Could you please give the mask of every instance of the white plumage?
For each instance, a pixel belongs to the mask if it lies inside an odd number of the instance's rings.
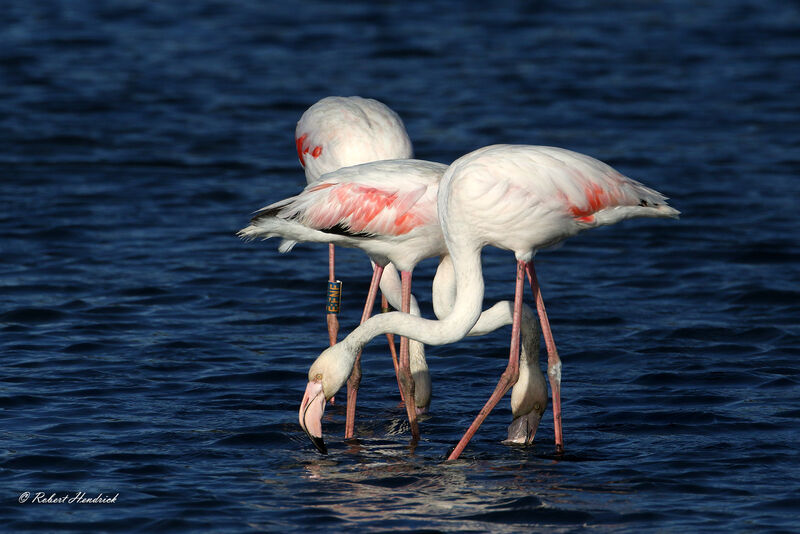
[[[297,242],[321,242],[362,249],[379,265],[384,266],[391,261],[399,270],[410,271],[420,260],[445,253],[446,249],[437,216],[436,204],[439,181],[447,168],[444,164],[413,160],[375,162],[341,169],[323,176],[320,180],[308,186],[298,195],[265,207],[256,212],[249,226],[240,231],[239,235],[246,238],[260,238],[280,237],[284,239],[281,250],[288,250]]]
[[[664,195],[622,175],[606,164],[587,156],[559,148],[518,145],[494,145],[477,150],[458,159],[446,171],[440,183],[437,202],[439,220],[455,273],[455,302],[450,306],[447,298],[440,298],[437,306],[453,310],[442,319],[433,321],[398,313],[382,314],[365,322],[339,343],[325,350],[311,366],[303,406],[308,406],[319,396],[330,397],[340,388],[361,347],[376,335],[389,332],[435,345],[457,341],[469,333],[480,319],[483,293],[480,251],[486,244],[513,251],[518,261],[513,336],[519,334],[522,313],[521,296],[522,282],[526,271],[531,282],[548,351],[548,372],[552,390],[557,449],[562,449],[560,403],[560,364],[531,260],[537,250],[553,245],[585,229],[634,217],[676,218],[679,212],[666,204]],[[517,381],[520,371],[519,353],[512,345],[509,365],[494,393],[449,458],[456,458],[500,397]],[[308,412],[301,409],[301,423],[311,428]],[[313,431],[321,442],[321,424],[314,420]]]
[[[460,226],[469,224],[469,237],[483,246],[487,244],[516,252],[518,259],[530,259],[537,250],[551,246],[586,229],[611,224],[633,217],[676,217],[678,212],[666,204],[666,197],[636,181],[624,176],[608,165],[588,156],[561,148],[523,145],[491,145],[477,150],[456,160],[442,179],[440,201],[448,203],[446,225],[450,226],[454,235],[460,234]]]
[[[295,137],[299,159],[305,170],[306,177],[309,184],[316,182],[324,175],[342,168],[374,161],[393,159],[413,159],[412,145],[401,118],[386,105],[376,100],[354,96],[348,97],[330,96],[322,99],[306,110],[297,124]]]

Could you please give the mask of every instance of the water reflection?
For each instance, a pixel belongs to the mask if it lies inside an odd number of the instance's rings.
[[[465,530],[510,532],[522,525],[571,528],[589,518],[587,513],[578,511],[565,500],[564,478],[552,470],[555,460],[526,457],[523,462],[465,461],[445,462],[430,458],[410,456],[402,447],[369,439],[367,444],[352,443],[347,451],[355,457],[340,461],[318,458],[303,465],[303,476],[314,484],[314,498],[305,501],[305,505],[329,512],[333,509],[340,519],[362,526],[393,528],[401,525],[446,530]]]

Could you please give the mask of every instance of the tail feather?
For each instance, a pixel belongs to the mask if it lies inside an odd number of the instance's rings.
[[[292,204],[298,197],[291,197],[261,208],[255,212],[254,212],[250,220],[252,226],[262,220],[281,216],[281,213],[283,209]]]
[[[264,207],[253,213],[248,226],[238,231],[237,236],[248,241],[258,238],[267,239],[274,237],[284,237],[279,247],[279,252],[288,252],[300,239],[292,239],[299,236],[303,228],[293,221],[282,218],[282,211],[294,201],[296,197],[291,197]]]
[[[647,203],[637,206],[617,206],[601,210],[593,214],[593,219],[587,222],[590,227],[613,224],[626,219],[643,217],[652,218],[666,218],[679,219],[680,212],[665,203],[656,205]]]
[[[284,253],[289,251],[299,242],[333,243],[339,245],[352,246],[350,237],[307,227],[294,219],[284,219],[280,215],[275,216],[273,212],[264,210],[260,212],[252,219],[251,224],[239,231],[237,235],[245,240],[266,239],[277,237],[282,238],[279,248],[280,252]]]
[[[285,253],[290,252],[297,243],[295,240],[283,239],[279,245],[278,249],[280,253]]]
[[[609,181],[606,185],[608,189],[596,188],[587,188],[587,197],[589,201],[589,209],[584,208],[584,212],[572,210],[579,224],[584,227],[593,227],[613,224],[626,219],[642,217],[655,218],[678,218],[680,212],[667,204],[667,197],[655,190],[635,180],[626,177],[615,172],[608,175]],[[591,210],[595,206],[602,209]]]

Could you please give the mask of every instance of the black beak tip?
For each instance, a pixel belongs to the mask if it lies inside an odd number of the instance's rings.
[[[328,454],[327,448],[322,438],[318,437],[310,436],[310,438],[313,444],[320,453],[324,455]]]

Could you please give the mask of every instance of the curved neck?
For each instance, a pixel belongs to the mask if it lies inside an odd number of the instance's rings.
[[[434,313],[438,319],[443,319],[452,311],[456,296],[456,288],[453,261],[449,254],[444,254],[440,259],[432,284],[432,301]]]
[[[456,282],[456,296],[452,312],[441,320],[429,320],[397,312],[381,314],[371,318],[357,328],[341,342],[352,352],[360,349],[373,338],[379,335],[389,333],[406,337],[430,345],[438,345],[455,342],[463,338],[477,322],[481,312],[484,290],[484,285],[481,266],[480,250],[469,247],[464,250],[451,252]]]
[[[489,333],[503,326],[513,324],[514,301],[502,301],[497,303],[490,308],[482,312],[478,321],[469,332],[468,336],[481,336]],[[536,362],[539,354],[539,337],[540,331],[537,317],[529,306],[522,304],[520,321],[522,348],[520,362],[526,364],[530,361]]]

